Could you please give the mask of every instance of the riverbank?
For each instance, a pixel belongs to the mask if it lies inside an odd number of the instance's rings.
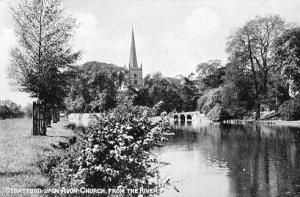
[[[296,121],[291,121],[275,120],[243,120],[225,120],[227,121],[223,121],[223,123],[228,124],[259,124],[270,125],[285,126],[300,127],[300,120]]]
[[[65,118],[60,122],[52,125],[52,127],[47,129],[47,136],[31,136],[32,123],[32,119],[7,119],[5,120],[0,120],[0,190],[8,187],[17,189],[24,188],[44,188],[49,186],[48,178],[42,174],[37,164],[42,155],[49,151],[54,150],[60,142],[66,142],[75,135],[71,130],[65,128],[67,122]],[[32,196],[32,194],[28,194],[28,196]]]

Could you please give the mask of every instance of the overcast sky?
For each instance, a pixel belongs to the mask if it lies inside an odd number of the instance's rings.
[[[66,10],[76,18],[80,24],[73,44],[75,49],[83,49],[84,53],[80,63],[87,61],[98,61],[116,64],[120,66],[128,65],[131,33],[131,28],[134,27],[138,62],[143,64],[144,74],[160,71],[166,76],[185,75],[195,71],[197,64],[213,59],[220,59],[226,63],[227,55],[225,51],[227,37],[233,29],[242,25],[248,20],[258,15],[263,16],[271,14],[280,14],[286,21],[297,23],[300,19],[300,0],[125,0],[62,0]],[[8,0],[0,0],[0,99],[10,99],[23,105],[31,101],[26,94],[17,92],[10,87],[6,78],[6,70],[9,58],[9,51],[16,43],[9,7],[12,3]]]

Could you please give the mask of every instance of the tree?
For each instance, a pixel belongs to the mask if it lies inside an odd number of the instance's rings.
[[[0,105],[0,117],[3,119],[11,117],[11,112],[9,108],[5,105]]]
[[[290,96],[294,97],[300,90],[300,27],[295,27],[293,28],[285,31],[283,35],[277,39],[276,44],[276,61],[279,66],[279,70],[285,81],[289,82],[290,88],[289,87],[290,95]]]
[[[36,98],[40,101],[53,105],[58,105],[62,104],[66,91],[66,77],[62,71],[68,66],[74,63],[80,56],[80,52],[72,52],[69,42],[74,33],[74,27],[76,26],[75,19],[65,16],[65,12],[61,7],[61,0],[29,0],[27,1],[22,1],[16,8],[12,8],[13,17],[15,24],[15,28],[18,41],[18,46],[11,50],[11,63],[9,69],[9,75],[13,83],[22,91],[28,92],[32,97]]]
[[[226,70],[224,66],[221,63],[221,61],[216,59],[217,60],[209,60],[208,62],[204,62],[198,65],[197,66],[196,70],[198,86],[200,92],[201,91],[203,93],[209,89],[216,88],[218,88],[224,82],[225,70]]]
[[[145,76],[145,86],[138,91],[134,91],[135,97],[133,101],[134,105],[140,105],[145,106],[152,107],[156,104],[162,101],[163,103],[160,110],[170,112],[174,110],[180,111],[184,110],[183,107],[183,102],[181,93],[182,87],[181,80],[173,78],[168,77],[164,77],[161,73],[153,73],[155,74]]]
[[[222,104],[232,118],[239,118],[243,117],[246,113],[255,107],[255,102],[254,84],[252,78],[251,72],[246,68],[238,62],[231,62],[226,65],[226,73],[224,77],[224,85],[222,93]]]
[[[192,111],[196,110],[197,104],[197,100],[198,100],[200,95],[199,92],[197,85],[197,81],[192,79],[190,78],[192,77],[183,77],[182,80],[183,82],[181,90],[181,97],[183,101],[182,107],[184,111]]]
[[[16,104],[17,103],[14,103],[12,102],[9,107],[10,113],[11,113],[11,117],[15,118],[20,117],[21,117],[25,114],[21,111],[21,106]]]
[[[256,114],[256,119],[260,119],[260,107],[263,101],[267,99],[269,89],[268,85],[272,85],[270,81],[270,77],[272,70],[276,67],[275,58],[275,42],[278,37],[282,34],[286,26],[285,22],[278,16],[269,16],[267,17],[256,17],[255,19],[251,20],[232,34],[228,41],[228,46],[227,50],[230,55],[230,61],[239,63],[243,67],[242,71],[250,74],[254,85],[253,89],[254,95]]]
[[[88,62],[80,66],[70,69],[67,71],[70,81],[68,94],[65,100],[65,103],[68,110],[72,112],[100,112],[108,110],[116,107],[117,103],[117,97],[118,91],[121,87],[125,79],[125,71],[120,67],[115,66],[103,63],[93,62]]]
[[[197,66],[196,71],[198,75],[198,78],[203,78],[212,74],[216,71],[217,68],[221,67],[221,61],[219,60],[210,60],[207,62],[202,63],[198,65]]]

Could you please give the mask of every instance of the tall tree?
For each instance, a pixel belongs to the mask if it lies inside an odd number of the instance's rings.
[[[76,23],[75,19],[66,16],[60,0],[25,0],[18,4],[17,8],[12,8],[12,12],[15,24],[15,28],[18,41],[18,46],[11,50],[11,63],[9,67],[9,75],[13,83],[22,91],[28,92],[32,96],[43,102],[53,105],[58,105],[63,102],[63,98],[66,94],[66,77],[62,71],[69,65],[73,64],[80,56],[80,52],[73,52],[70,46],[70,40],[73,36]]]
[[[220,60],[216,59],[217,60],[209,60],[208,62],[204,62],[200,64],[197,65],[196,70],[198,85],[200,87],[198,87],[200,91],[205,92],[207,89],[216,88],[222,84],[223,82],[223,77],[225,74],[225,67],[223,67]]]
[[[256,119],[260,119],[260,107],[263,101],[267,99],[268,91],[268,86],[270,83],[270,76],[272,69],[276,66],[275,59],[275,42],[278,37],[282,34],[284,30],[286,25],[284,21],[278,16],[269,16],[267,17],[256,17],[255,19],[251,20],[232,34],[228,41],[228,46],[227,50],[229,53],[231,62],[237,62],[245,68],[247,69],[242,69],[247,72],[250,71],[254,86],[255,101],[256,115]]]
[[[299,94],[300,88],[300,27],[295,27],[293,28],[288,30],[284,32],[284,34],[280,37],[278,39],[276,43],[276,61],[279,66],[278,70],[284,78],[289,84],[290,88],[289,87],[290,96],[293,97],[297,94]]]
[[[182,109],[185,111],[195,111],[197,107],[197,100],[198,100],[200,96],[197,84],[197,80],[192,79],[193,75],[191,75],[187,77],[182,76],[181,82],[182,80],[182,86],[180,92],[181,97],[183,102],[182,105]]]
[[[197,65],[196,71],[197,73],[199,78],[203,78],[214,73],[216,70],[218,68],[222,66],[220,60],[209,60],[208,62],[204,62]]]
[[[72,112],[101,112],[116,107],[117,103],[117,97],[118,91],[121,87],[125,79],[125,71],[119,67],[103,63],[93,62],[87,62],[81,66],[75,67],[67,71],[69,76],[71,76],[70,81],[68,96],[66,97],[65,102],[67,109]]]
[[[161,110],[169,112],[175,110],[180,111],[184,110],[183,107],[183,101],[181,93],[182,87],[181,81],[175,78],[165,77],[159,72],[151,75],[147,75],[144,80],[145,86],[139,90],[135,92],[136,95],[133,101],[134,105],[140,105],[152,107],[158,103],[162,103]]]

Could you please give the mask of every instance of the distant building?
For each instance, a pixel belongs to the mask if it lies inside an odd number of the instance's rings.
[[[132,28],[131,46],[130,51],[130,58],[128,68],[129,71],[128,76],[128,80],[127,85],[135,88],[139,88],[143,86],[143,72],[142,63],[140,67],[138,67],[136,51],[135,43],[134,32]]]

